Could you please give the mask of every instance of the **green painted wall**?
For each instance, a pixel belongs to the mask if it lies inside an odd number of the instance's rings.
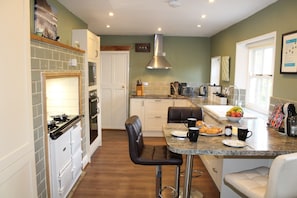
[[[297,91],[295,91],[297,87],[297,74],[280,74],[280,66],[281,48],[282,34],[297,30],[297,25],[296,21],[297,17],[297,0],[279,0],[279,1],[250,17],[242,21],[219,33],[211,38],[211,56],[220,56],[227,55],[231,57],[231,79],[230,84],[233,84],[234,80],[235,61],[236,43],[245,40],[274,31],[277,31],[276,49],[275,68],[274,77],[273,96],[297,101]],[[225,85],[223,81],[221,85]]]
[[[72,41],[72,29],[87,29],[88,25],[83,21],[68,10],[65,7],[55,0],[47,0],[47,2],[57,10],[58,26],[57,31],[58,29],[58,36],[60,36],[60,42],[69,45],[71,45]],[[30,0],[30,16],[31,14],[30,20],[30,32],[34,34],[34,0]]]
[[[192,37],[183,37],[163,36],[163,51],[166,52],[166,58],[174,68],[167,70],[149,70],[144,67],[149,62],[153,55],[153,47],[154,45],[153,40],[154,36],[109,36],[105,35],[100,37],[101,39],[101,46],[118,45],[126,45],[131,46],[130,55],[130,67],[129,71],[130,79],[130,85],[134,85],[137,79],[141,79],[143,81],[170,81],[177,80],[181,82],[209,82],[210,66],[210,38]],[[135,43],[150,43],[151,47],[151,53],[135,52],[134,48]]]

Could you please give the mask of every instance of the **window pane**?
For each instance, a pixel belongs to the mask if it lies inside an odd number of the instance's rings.
[[[268,112],[270,96],[272,95],[272,90],[273,58],[273,53],[274,51],[272,46],[263,46],[259,47],[249,48],[249,70],[248,77],[247,102],[247,106],[255,110],[262,112]]]

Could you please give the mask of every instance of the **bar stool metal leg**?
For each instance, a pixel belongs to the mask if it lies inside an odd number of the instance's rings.
[[[178,198],[179,197],[180,189],[180,166],[177,166],[176,169],[175,185],[175,197]]]
[[[156,195],[155,194],[156,198],[160,198],[161,197],[160,194],[161,196],[162,186],[162,169],[161,165],[157,165],[156,168],[156,193],[155,191]]]
[[[184,198],[190,198],[191,190],[192,175],[193,161],[193,155],[187,155],[186,157],[186,161],[185,178],[184,189],[183,193]]]

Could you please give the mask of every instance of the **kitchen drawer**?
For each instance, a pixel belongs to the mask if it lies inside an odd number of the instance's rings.
[[[167,113],[168,109],[169,106],[173,106],[173,101],[170,99],[146,99],[145,101],[144,99],[145,113],[157,113]]]
[[[145,130],[150,131],[162,131],[162,127],[166,122],[167,124],[167,115],[146,115],[145,118]]]
[[[50,139],[51,151],[51,159],[52,163],[55,163],[56,170],[60,170],[64,168],[67,163],[71,160],[71,153],[70,136],[70,132],[68,131],[55,140]]]
[[[192,103],[187,99],[174,99],[173,102],[173,106],[178,107],[191,107],[192,105]]]
[[[71,188],[73,183],[72,180],[72,165],[71,160],[66,166],[64,169],[59,171],[60,173],[58,177],[58,197],[65,198],[69,192]]]

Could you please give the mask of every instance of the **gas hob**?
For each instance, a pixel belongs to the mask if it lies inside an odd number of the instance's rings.
[[[61,136],[64,132],[68,130],[71,126],[79,120],[80,120],[80,116],[78,115],[70,115],[63,114],[59,115],[51,116],[52,119],[48,121],[48,132],[50,137],[54,140]]]

